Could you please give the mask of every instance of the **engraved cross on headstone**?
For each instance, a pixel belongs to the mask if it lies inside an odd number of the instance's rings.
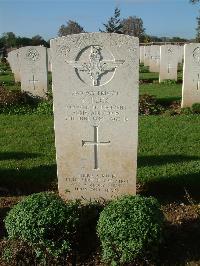
[[[32,80],[29,80],[30,84],[32,81],[33,85],[34,91],[35,89],[35,83],[40,81],[38,80],[36,80],[34,76],[34,74]]]
[[[72,64],[74,68],[87,73],[89,75],[93,82],[93,86],[97,86],[99,85],[99,81],[102,75],[106,74],[107,72],[115,70],[118,66],[124,63],[124,60],[103,60],[100,50],[102,49],[98,46],[91,46],[91,52],[89,56],[89,62],[73,61],[69,61],[66,63]]]
[[[104,141],[106,142],[100,141],[98,139],[98,126],[93,126],[94,130],[94,140],[90,141],[86,141],[82,140],[82,147],[86,145],[93,145],[94,147],[94,168],[95,170],[99,169],[98,156],[98,146],[101,145],[108,145],[112,142],[108,141]]]
[[[172,67],[171,64],[168,64],[168,73],[170,73],[170,69],[173,69],[173,65]]]

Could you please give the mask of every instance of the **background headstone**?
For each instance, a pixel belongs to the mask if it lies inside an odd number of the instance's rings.
[[[144,46],[144,66],[149,66],[149,65],[150,61],[149,63],[150,57],[150,46]]]
[[[102,33],[81,33],[51,40],[54,113],[54,123],[56,143],[58,178],[59,194],[66,199],[111,199],[123,194],[136,194],[136,187],[137,150],[138,128],[138,96],[139,64],[139,47],[138,38],[125,35]]]
[[[140,63],[144,63],[144,46],[140,46]]]
[[[195,43],[193,44],[186,44],[184,48],[184,59],[183,76],[182,97],[182,107],[190,107],[195,103],[200,103],[200,43]]]
[[[164,80],[177,80],[177,76],[178,58],[179,54],[178,51],[178,47],[175,45],[164,45],[160,46],[160,67],[159,78],[159,82],[161,82]]]
[[[21,78],[20,77],[20,73],[19,56],[20,56],[19,53],[19,49],[15,49],[17,50],[12,50],[12,51],[8,53],[8,55],[7,59],[9,63],[11,70],[14,75],[15,82],[20,82]]]
[[[21,83],[21,87],[22,91],[26,92],[33,97],[46,98],[47,94],[47,86],[48,82],[47,77],[47,48],[40,46],[28,46],[26,47],[20,48],[20,69]]]
[[[184,45],[179,45],[178,47],[178,51],[179,55],[178,58],[178,63],[183,63],[184,53]]]
[[[52,62],[51,55],[51,49],[49,48],[47,48],[47,52],[48,64],[48,71],[51,72],[52,72],[52,63],[51,60]]]
[[[159,72],[160,68],[160,46],[158,45],[151,45],[150,48],[150,52],[149,67],[149,71],[152,72]]]

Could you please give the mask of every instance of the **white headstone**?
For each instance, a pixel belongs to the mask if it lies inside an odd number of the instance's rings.
[[[200,43],[194,43],[192,44],[186,44],[184,48],[184,59],[183,76],[182,97],[182,107],[190,107],[195,103],[200,103]]]
[[[150,54],[149,67],[149,71],[152,72],[159,72],[160,68],[160,46],[158,45],[151,45],[150,48]]]
[[[51,55],[51,49],[49,48],[47,48],[47,52],[48,62],[48,71],[51,72],[52,72],[52,63],[51,60],[52,62]]]
[[[56,143],[58,178],[59,193],[65,199],[111,199],[123,194],[135,194],[136,188],[137,151],[138,127],[138,102],[139,58],[139,47],[138,38],[125,35],[102,33],[81,33],[51,40],[54,113],[54,123]]]
[[[160,69],[159,82],[161,82],[165,80],[177,80],[177,76],[178,60],[178,55],[179,57],[178,51],[178,47],[175,45],[164,45],[160,46]]]
[[[144,46],[140,46],[140,63],[144,63]]]
[[[12,72],[14,75],[15,82],[20,82],[21,78],[20,80],[20,73],[19,58],[20,54],[19,56],[19,49],[15,49],[17,50],[12,50],[12,51],[8,53],[8,57],[7,59],[10,65]]]
[[[178,47],[178,51],[179,55],[178,58],[178,63],[183,63],[184,53],[184,45],[179,45]]]
[[[46,98],[47,94],[47,48],[40,46],[28,46],[26,47],[20,48],[20,69],[21,83],[21,87],[22,91],[26,92],[32,96],[42,98]]]
[[[144,46],[144,66],[149,66],[149,65],[150,61],[149,63],[150,57],[150,46]]]

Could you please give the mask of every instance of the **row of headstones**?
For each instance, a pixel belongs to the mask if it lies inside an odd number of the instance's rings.
[[[178,64],[184,62],[183,69],[183,74],[182,97],[182,107],[191,107],[195,103],[200,103],[200,43],[192,43],[190,44],[185,44],[184,46],[176,45],[162,45],[140,46],[140,63],[142,63],[146,66],[149,66],[149,72],[159,72],[159,82],[166,80],[177,80]]]
[[[51,60],[50,49],[42,46],[29,46],[16,49],[8,53],[7,59],[10,65],[12,71],[14,75],[15,82],[21,82],[21,91],[25,92],[34,97],[43,98],[45,99],[47,97],[48,87],[48,71],[51,71]]]
[[[159,82],[166,80],[172,79],[173,80],[177,80],[177,76],[178,64],[183,62],[184,50],[184,46],[176,45],[151,45],[149,46],[140,46],[140,63],[144,63],[144,66],[149,66],[149,71],[152,72],[158,72],[159,74]]]
[[[136,194],[136,188],[138,128],[139,62],[139,39],[127,35],[100,33],[81,33],[51,40],[52,71],[54,113],[54,120],[57,166],[59,194],[66,199],[110,199],[125,194]],[[21,67],[28,77],[20,76],[21,80],[26,79],[28,84],[31,78],[39,80],[41,68],[42,51],[42,47],[23,48],[20,54]],[[196,60],[186,48],[184,55],[190,57],[184,62],[196,64]],[[198,46],[193,45],[193,50]],[[26,63],[22,64],[25,59]]]
[[[21,90],[35,97],[46,98],[48,87],[48,71],[51,71],[51,57],[49,48],[41,47],[29,46],[11,51],[8,55],[8,59],[16,82],[21,82]],[[160,82],[164,80],[172,79],[177,80],[177,71],[178,63],[183,62],[184,52],[184,46],[170,45],[163,45],[161,46],[155,45],[149,46],[140,46],[140,62],[149,67],[150,72],[159,72],[159,78]],[[200,102],[199,96],[200,84],[200,74],[199,67],[200,63],[199,48],[199,44],[185,44],[185,52],[183,80],[183,90],[182,107],[187,107],[192,105],[193,103]]]

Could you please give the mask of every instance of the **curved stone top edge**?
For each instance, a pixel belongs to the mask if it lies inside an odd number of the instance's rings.
[[[89,33],[82,33],[74,34],[70,34],[67,36],[63,36],[55,38],[50,39],[50,42],[55,41],[66,39],[70,39],[71,37],[82,36],[98,36],[102,35],[107,36],[105,35],[110,36],[115,36],[115,37],[119,36],[123,36],[128,39],[134,40],[139,42],[139,38],[137,37],[132,36],[125,34],[112,33],[96,32],[93,32]]]

